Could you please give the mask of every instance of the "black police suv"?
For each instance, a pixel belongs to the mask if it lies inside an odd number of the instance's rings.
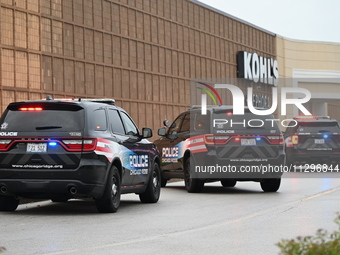
[[[289,124],[284,134],[285,141],[286,159],[288,165],[293,164],[297,165],[304,164],[340,164],[340,128],[337,120],[331,119],[327,116],[297,116]]]
[[[116,212],[119,206],[121,193],[134,193],[139,194],[140,200],[147,203],[154,203],[158,201],[160,194],[160,160],[155,145],[146,139],[152,136],[151,128],[145,128],[140,132],[126,111],[114,105],[114,99],[96,99],[54,100],[49,97],[43,100],[10,103],[0,119],[0,211],[15,211],[19,203],[19,198],[23,197],[37,199],[50,199],[55,202],[65,202],[72,198],[93,198],[99,212],[107,213]]]
[[[274,192],[279,189],[285,161],[285,157],[282,133],[272,115],[259,116],[252,113],[245,107],[245,115],[233,115],[232,106],[217,106],[215,107],[208,107],[205,115],[201,113],[201,108],[192,108],[180,114],[168,128],[160,128],[157,133],[162,137],[155,141],[161,156],[161,185],[164,187],[169,179],[176,178],[183,178],[188,192],[201,192],[205,182],[214,181],[220,181],[224,187],[234,187],[237,181],[259,181],[264,191]]]

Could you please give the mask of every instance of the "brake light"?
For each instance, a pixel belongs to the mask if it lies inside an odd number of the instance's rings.
[[[229,136],[221,135],[205,135],[204,138],[204,140],[206,144],[215,145],[222,145],[227,143],[230,137]]]
[[[279,135],[275,136],[267,136],[268,139],[270,144],[279,145],[284,144],[283,136],[282,135]]]
[[[316,120],[319,118],[316,116],[310,115],[306,115],[304,116],[305,115],[299,116],[298,116],[293,119],[308,120]]]
[[[96,139],[67,139],[63,140],[62,141],[68,151],[91,151],[95,149],[96,145]]]
[[[3,151],[8,150],[9,146],[9,144],[13,141],[11,140],[5,139],[1,139],[0,142],[0,150]]]
[[[18,109],[21,111],[41,111],[44,109],[41,107],[22,107]]]

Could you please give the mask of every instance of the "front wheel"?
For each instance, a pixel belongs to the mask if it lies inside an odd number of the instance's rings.
[[[155,162],[152,173],[150,176],[148,183],[148,185],[144,193],[139,194],[139,195],[141,202],[146,203],[156,203],[159,199],[160,195],[161,183],[161,179],[160,168],[158,164],[156,163]]]
[[[201,193],[204,187],[204,181],[197,179],[191,178],[190,171],[190,158],[187,158],[184,164],[184,168],[185,180],[184,178],[185,186],[186,188],[189,193]]]
[[[19,199],[14,198],[16,197],[8,196],[0,196],[0,211],[7,211],[7,212],[11,211],[15,211],[17,208],[19,204]]]
[[[96,200],[96,202],[97,210],[102,213],[114,213],[117,211],[120,204],[121,186],[121,181],[119,172],[116,166],[113,166],[110,171],[107,181],[105,189],[102,197]]]
[[[261,187],[264,192],[275,192],[279,189],[281,181],[281,178],[276,178],[278,179],[265,179],[260,182]]]

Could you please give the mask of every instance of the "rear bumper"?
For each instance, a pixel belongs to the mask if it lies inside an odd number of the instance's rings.
[[[286,153],[287,158],[287,162],[294,164],[340,164],[340,152],[328,151],[306,151],[302,152],[295,149],[293,149],[287,148]]]
[[[97,160],[83,159],[77,169],[12,169],[0,169],[0,194],[7,195],[13,195],[21,197],[38,198],[50,199],[56,196],[75,197],[82,197],[86,196],[96,198],[101,197],[105,186],[107,175],[107,165],[101,161]],[[6,192],[1,193],[1,189]]]

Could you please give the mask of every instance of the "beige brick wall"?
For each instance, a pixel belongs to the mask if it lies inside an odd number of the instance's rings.
[[[308,72],[311,76],[316,75],[315,77],[322,76],[329,77],[319,81],[314,83],[309,81],[305,83],[301,82],[299,86],[308,89],[312,94],[317,93],[340,94],[340,43],[303,41],[288,39],[281,37],[277,37],[277,57],[279,65],[279,70],[280,78],[293,78],[293,73],[296,69],[309,71]],[[340,98],[337,100],[324,100],[327,104],[327,110],[326,114],[340,121]],[[328,82],[328,78],[333,78],[338,79],[339,82]]]
[[[190,106],[190,78],[236,78],[236,55],[238,51],[255,52],[265,57],[275,57],[276,51],[275,36],[262,30],[188,0],[29,0],[18,1],[10,0],[2,0],[0,4],[1,11],[0,46],[0,96],[1,100],[0,111],[4,110],[7,104],[12,101],[43,98],[47,95],[58,97],[106,97],[115,98],[118,105],[126,109],[138,123],[139,127],[146,126],[152,127],[156,131],[164,118],[172,119]],[[230,95],[224,92],[225,102],[231,103]],[[266,85],[262,93],[270,93]]]

